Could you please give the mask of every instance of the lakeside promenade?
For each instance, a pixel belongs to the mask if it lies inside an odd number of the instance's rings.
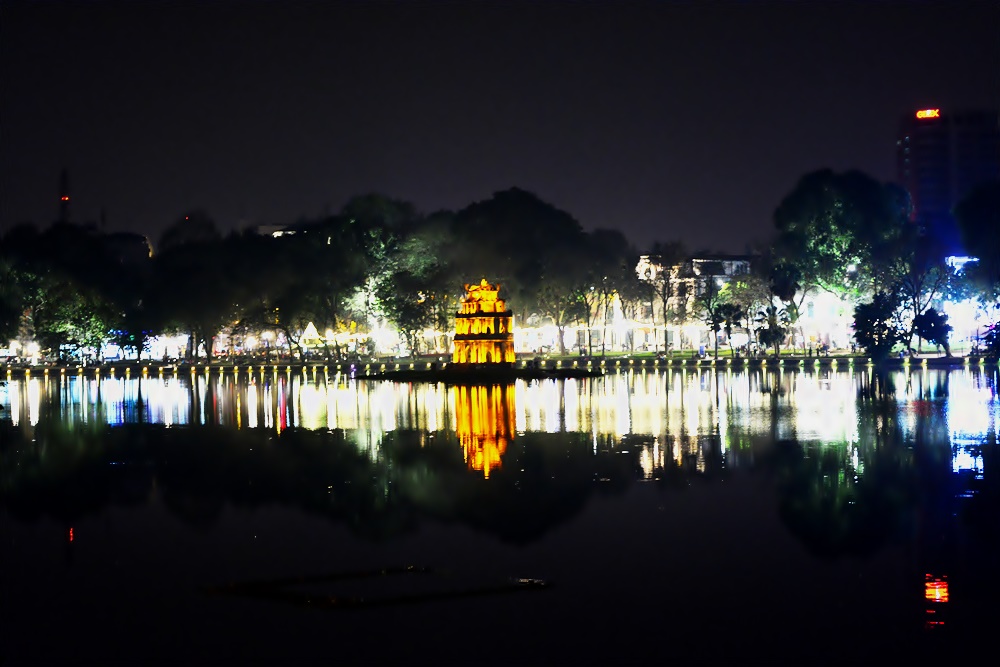
[[[229,360],[195,360],[168,362],[145,360],[114,361],[97,364],[0,364],[0,379],[15,379],[52,376],[118,378],[154,375],[158,376],[223,375],[236,377],[269,374],[341,375],[358,379],[397,379],[407,381],[442,381],[459,372],[459,367],[438,357],[341,361],[277,359],[236,362]],[[752,369],[787,370],[820,368],[837,370],[874,366],[865,355],[806,356],[793,354],[760,358],[675,356],[641,354],[585,357],[524,357],[503,368],[513,377],[575,377],[619,373],[631,370],[714,369],[719,371]],[[915,368],[960,368],[970,366],[997,366],[997,358],[978,356],[959,356],[922,355],[914,357],[891,358],[881,363],[879,367],[892,369]],[[497,366],[466,367],[461,369],[460,378],[482,376],[487,379],[496,375]]]

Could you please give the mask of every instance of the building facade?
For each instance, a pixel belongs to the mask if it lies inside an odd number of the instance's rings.
[[[453,359],[453,363],[484,364],[511,363],[515,361],[513,326],[513,312],[507,308],[504,300],[497,297],[501,285],[491,285],[484,278],[479,285],[465,285],[466,295],[461,302],[460,309],[455,317],[455,329]]]
[[[910,194],[914,207],[914,219],[944,256],[965,254],[952,212],[956,204],[978,185],[1000,177],[1000,114],[997,110],[947,112],[940,108],[916,110],[902,118],[897,139],[897,180]]]
[[[652,349],[690,349],[711,344],[711,333],[703,323],[698,302],[709,290],[718,290],[735,278],[750,273],[752,257],[745,255],[702,255],[689,258],[672,265],[666,265],[655,255],[645,255],[640,257],[636,268],[639,278],[652,284],[654,295],[647,307],[645,315],[650,324],[643,333],[640,345]]]

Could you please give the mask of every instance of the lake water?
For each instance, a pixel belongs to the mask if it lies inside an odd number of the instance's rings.
[[[913,369],[877,376],[866,370],[632,372],[585,380],[519,382],[511,386],[473,387],[362,381],[308,371],[129,378],[52,377],[9,378],[0,393],[0,664],[466,664],[619,664],[728,659],[810,664],[974,658],[993,629],[1000,534],[996,369],[946,371]]]

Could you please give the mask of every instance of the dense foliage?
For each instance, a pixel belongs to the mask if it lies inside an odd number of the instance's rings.
[[[303,353],[301,335],[311,321],[319,331],[360,332],[380,324],[397,328],[416,353],[425,328],[449,331],[464,284],[484,278],[500,283],[519,320],[546,318],[560,328],[598,317],[584,305],[594,298],[605,311],[614,295],[637,295],[639,281],[634,270],[638,255],[619,232],[600,230],[587,234],[569,214],[522,190],[510,189],[460,211],[420,215],[412,205],[377,195],[354,198],[335,216],[290,224],[279,237],[248,230],[223,236],[205,212],[193,211],[183,215],[161,235],[154,254],[140,235],[104,234],[93,225],[54,225],[42,232],[29,225],[17,227],[0,239],[0,334],[6,339],[34,340],[52,356],[67,356],[112,341],[140,352],[151,334],[170,332],[190,333],[188,357],[210,349],[218,332],[245,334],[273,329]],[[327,354],[340,354],[335,342]]]
[[[718,346],[718,334],[744,330],[758,346],[779,353],[800,324],[806,297],[824,290],[841,299],[847,313],[855,309],[856,341],[877,357],[887,356],[895,345],[909,346],[914,336],[946,346],[950,326],[939,305],[943,298],[978,298],[981,312],[996,314],[1000,288],[1000,255],[993,232],[1000,219],[1000,184],[990,182],[973,191],[954,211],[968,249],[982,259],[956,274],[912,221],[907,193],[860,173],[823,170],[805,175],[776,209],[774,242],[753,251],[751,271],[717,282],[693,271],[690,252],[678,242],[658,242],[651,247],[646,275],[637,275],[638,253],[620,232],[603,228],[586,232],[572,216],[526,191],[514,187],[460,210],[421,215],[412,204],[375,194],[352,198],[338,214],[288,225],[278,237],[249,230],[222,235],[206,212],[192,210],[179,217],[151,248],[141,235],[102,232],[94,225],[55,224],[43,230],[25,223],[0,236],[0,340],[34,341],[50,357],[100,353],[109,341],[137,355],[153,335],[189,333],[188,358],[210,349],[220,331],[236,337],[276,331],[304,355],[303,333],[311,322],[319,332],[360,333],[393,326],[417,354],[428,330],[450,331],[464,284],[485,277],[500,284],[518,323],[554,325],[560,352],[566,354],[566,328],[581,324],[592,334],[609,328],[615,307],[627,317],[663,327],[663,350],[668,350],[667,327],[701,320]],[[324,354],[340,355],[340,344],[323,336]],[[595,352],[589,335],[580,348]]]

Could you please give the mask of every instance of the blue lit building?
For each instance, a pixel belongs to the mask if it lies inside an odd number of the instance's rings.
[[[898,183],[910,193],[914,207],[914,220],[939,250],[941,256],[965,254],[952,212],[955,205],[976,186],[990,180],[1000,178],[1000,114],[996,111],[966,111],[950,113],[940,109],[923,109],[904,116],[901,120],[897,145]]]

